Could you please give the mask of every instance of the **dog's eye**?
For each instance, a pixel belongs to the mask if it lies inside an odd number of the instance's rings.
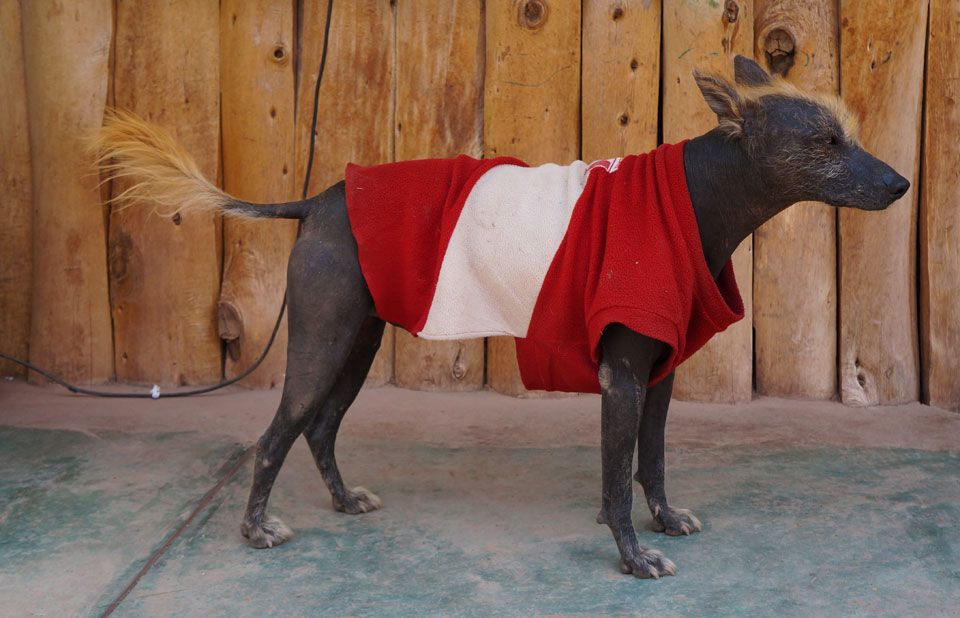
[[[830,135],[830,136],[824,139],[824,143],[830,146],[835,146],[839,145],[839,139],[834,135]]]

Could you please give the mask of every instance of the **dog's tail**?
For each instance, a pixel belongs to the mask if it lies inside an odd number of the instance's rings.
[[[123,207],[142,200],[156,205],[155,209],[159,214],[170,216],[181,210],[216,210],[222,214],[250,218],[304,218],[308,213],[311,205],[310,200],[283,204],[261,205],[241,201],[229,195],[204,178],[194,160],[170,134],[160,127],[149,123],[133,113],[119,110],[107,110],[104,123],[90,138],[89,144],[106,179],[129,179],[130,184],[111,200]]]

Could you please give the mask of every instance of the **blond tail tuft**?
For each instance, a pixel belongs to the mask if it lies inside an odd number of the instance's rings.
[[[131,183],[110,200],[122,209],[139,201],[155,204],[154,211],[163,216],[172,216],[182,210],[205,210],[237,215],[244,214],[230,209],[235,200],[204,178],[194,160],[167,131],[142,119],[133,113],[120,110],[107,110],[103,127],[96,130],[89,140],[89,145],[104,176],[104,181],[126,179]]]

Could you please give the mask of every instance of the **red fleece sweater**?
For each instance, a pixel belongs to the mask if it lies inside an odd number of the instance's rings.
[[[650,153],[584,165],[527,167],[515,159],[474,160],[468,157],[407,162],[368,167],[349,165],[346,172],[347,204],[362,269],[380,317],[424,338],[447,339],[505,334],[515,336],[521,376],[526,388],[579,392],[599,392],[600,337],[607,324],[618,323],[670,345],[670,354],[656,365],[649,383],[654,385],[719,332],[745,315],[730,262],[714,282],[705,262],[683,168],[683,144],[661,146]]]

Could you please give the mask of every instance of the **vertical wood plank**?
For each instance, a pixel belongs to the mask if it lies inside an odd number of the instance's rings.
[[[691,0],[686,2],[666,3],[663,18],[663,82],[662,105],[663,140],[670,144],[705,133],[717,125],[716,117],[703,100],[692,76],[693,68],[732,76],[732,61],[735,54],[751,55],[753,43],[753,11],[751,2],[734,0],[719,2],[712,0]],[[748,317],[719,334],[677,370],[674,395],[681,399],[704,401],[735,402],[748,401],[752,396],[752,322]],[[744,302],[746,316],[752,316],[752,236],[743,242],[733,256],[734,269]]]
[[[81,136],[101,124],[107,93],[108,69],[112,24],[110,0],[66,0],[59,2],[27,2],[22,5],[23,48],[27,90],[33,186],[32,252],[33,256],[30,344],[30,361],[71,382],[103,382],[113,374],[113,356],[107,280],[105,227],[96,175]]]
[[[517,0],[488,4],[486,8],[486,69],[484,91],[484,149],[487,157],[514,156],[534,165],[550,162],[566,164],[579,157],[581,4],[573,0]],[[526,394],[519,375],[513,338],[495,337],[488,340],[487,363],[487,383],[498,392],[514,395]]]
[[[927,6],[927,0],[901,0],[884,3],[868,3],[840,0],[841,37],[841,92],[847,105],[861,116],[863,146],[911,181],[912,189],[883,213],[842,209],[839,216],[840,312],[840,386],[842,402],[853,405],[870,405],[917,401],[919,394],[917,300],[916,281],[917,179]]]
[[[829,399],[835,394],[837,385],[836,218],[835,208],[818,203],[802,203],[789,208],[758,229],[754,236],[754,310],[756,385],[758,393],[775,396],[820,399]],[[809,91],[838,93],[839,89],[838,27],[837,6],[831,2],[816,3],[799,0],[761,0],[756,4],[755,26],[755,56],[764,68]]]
[[[289,0],[222,0],[220,8],[221,56],[227,60],[221,67],[222,161],[224,190],[241,199],[262,204],[297,200],[294,165],[295,115],[294,3]],[[251,221],[225,218],[223,223],[224,255],[223,279],[218,306],[218,335],[226,341],[225,377],[232,378],[246,370],[263,352],[276,322],[285,289],[286,265],[296,234],[297,222],[280,220]],[[242,382],[249,387],[264,388],[282,384],[285,369],[287,332],[285,316],[272,347],[261,366]]]
[[[309,194],[316,194],[343,179],[346,162],[368,165],[393,161],[393,122],[395,106],[394,61],[395,40],[393,7],[390,0],[358,0],[354,2],[334,3],[327,62],[319,97],[317,137]],[[323,0],[305,0],[301,6],[300,32],[298,37],[301,54],[300,73],[298,80],[296,130],[298,191],[305,177],[315,86],[321,58],[327,2]],[[380,351],[368,376],[366,385],[386,384],[393,378],[394,329],[388,325],[383,338]]]
[[[27,359],[29,350],[32,257],[31,253],[32,223],[32,187],[28,119],[21,24],[21,1],[0,2],[0,92],[6,93],[0,99],[0,218],[4,223],[0,230],[0,350],[22,359]],[[6,360],[0,360],[0,376],[24,376],[27,369]]]
[[[930,12],[927,66],[922,189],[920,209],[922,381],[925,402],[944,409],[960,410],[960,328],[958,309],[960,305],[960,167],[957,162],[960,145],[960,66],[960,3],[937,0],[931,3]]]
[[[186,212],[170,218],[153,215],[153,205],[147,203],[111,212],[109,265],[118,380],[178,385],[218,382],[221,374],[221,346],[216,331],[216,303],[219,287],[220,216],[213,213]],[[217,179],[219,140],[219,11],[217,0],[178,0],[174,2],[118,2],[117,7],[116,70],[114,83],[116,104],[168,129],[195,159],[205,177]],[[114,196],[123,188],[122,181],[114,184]]]
[[[397,4],[397,103],[395,129],[395,159],[400,160],[434,157],[450,157],[462,153],[477,157],[482,155],[482,125],[481,106],[483,71],[483,3],[479,0],[456,0],[449,2],[424,2],[420,0],[400,0]],[[418,339],[402,330],[396,333],[395,379],[398,386],[422,390],[462,391],[479,389],[483,386],[484,348],[482,339],[459,341],[430,341]]]
[[[589,161],[650,151],[657,146],[659,106],[661,2],[637,0],[588,0],[583,3],[582,52],[582,160]]]

